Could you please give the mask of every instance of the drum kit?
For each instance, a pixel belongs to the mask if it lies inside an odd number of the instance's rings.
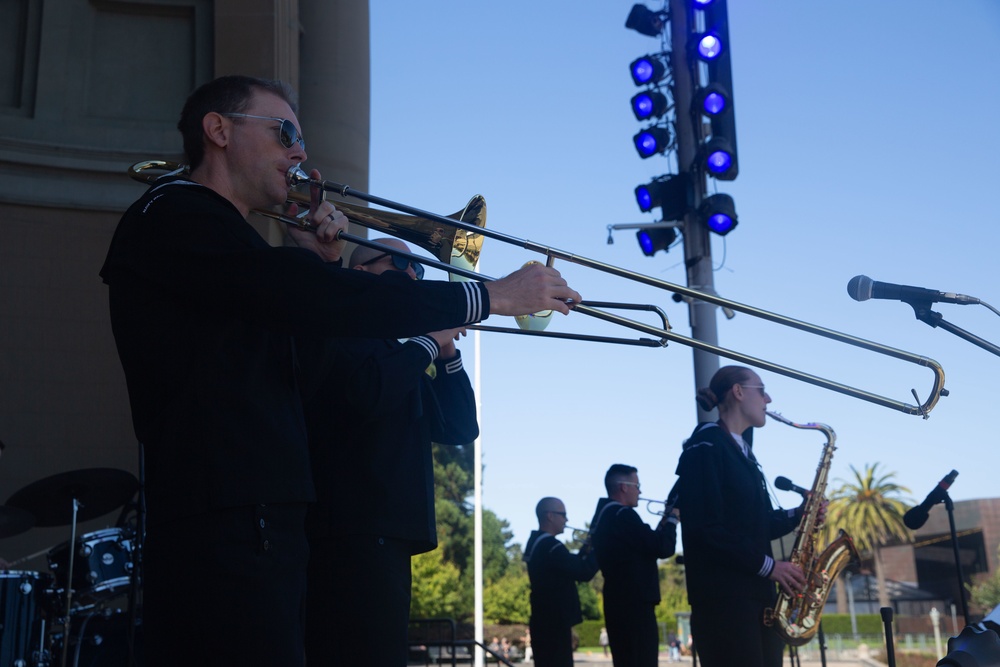
[[[130,472],[108,468],[92,468],[56,474],[33,483],[14,493],[0,509],[0,539],[19,535],[35,527],[70,526],[70,540],[12,562],[0,574],[0,667],[35,667],[125,664],[125,659],[117,655],[113,662],[102,661],[101,655],[110,655],[112,650],[105,642],[111,632],[116,640],[127,633],[130,647],[134,638],[135,616],[137,582],[135,522],[124,521],[140,483]],[[116,526],[77,536],[77,524],[117,511],[122,510]],[[17,569],[23,564],[45,555],[48,561],[48,572]],[[128,595],[127,611],[114,606],[115,599]]]

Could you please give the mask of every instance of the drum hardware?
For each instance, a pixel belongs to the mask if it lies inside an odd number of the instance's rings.
[[[130,531],[115,527],[81,535],[77,540],[75,549],[70,549],[70,543],[62,543],[48,551],[49,568],[53,573],[57,584],[62,588],[72,587],[80,607],[89,608],[127,591],[134,567],[132,562],[133,542]],[[67,571],[72,550],[78,562],[73,575]]]
[[[49,658],[46,643],[46,621],[43,613],[50,607],[51,585],[51,576],[45,573],[9,570],[0,573],[0,666],[47,667]]]
[[[129,472],[117,469],[103,468],[93,468],[59,473],[30,484],[13,494],[7,501],[7,506],[23,509],[34,515],[37,527],[51,527],[68,525],[73,522],[75,513],[77,521],[86,521],[100,517],[122,507],[138,490],[138,480]],[[76,499],[76,506],[71,502]]]
[[[8,499],[7,505],[30,513],[39,527],[71,525],[69,542],[50,551],[50,567],[55,563],[54,573],[62,573],[61,563],[52,556],[65,546],[68,559],[62,590],[55,589],[65,597],[63,632],[65,637],[71,636],[74,586],[77,582],[75,571],[77,552],[77,526],[79,522],[100,517],[123,506],[138,490],[138,481],[132,474],[122,470],[106,468],[95,468],[60,473],[33,483],[21,489]],[[95,543],[92,539],[100,533],[93,533],[82,536],[87,539],[80,545],[81,557],[86,559],[87,570],[80,593],[93,596],[84,600],[96,604],[108,590],[114,591],[120,578],[113,579],[114,583],[98,586],[106,567],[112,567],[117,563],[114,554],[100,551],[100,563],[91,563],[89,559],[96,551],[94,546],[105,540],[102,533]],[[70,642],[64,642],[61,654],[61,667],[66,667]],[[121,529],[112,529],[119,546]],[[118,550],[128,552],[130,542]],[[126,583],[131,577],[130,569],[125,577]],[[0,667],[6,667],[6,663],[0,662]]]

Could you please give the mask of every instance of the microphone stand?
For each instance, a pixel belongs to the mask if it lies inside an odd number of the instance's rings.
[[[821,667],[827,667],[826,650],[827,647],[822,622],[820,621],[818,632],[818,640],[821,662]]]
[[[886,657],[888,667],[896,667],[893,640],[893,634],[892,623],[893,611],[892,607],[882,607],[880,610],[882,621],[883,619],[886,644]]]
[[[941,328],[966,340],[1000,357],[1000,347],[965,330],[945,320],[941,314],[931,310],[931,301],[916,301],[912,302],[906,301],[914,310],[916,318],[934,328]]]
[[[945,490],[944,494],[944,502],[949,518],[949,524],[958,581],[959,597],[965,625],[970,623],[969,612],[965,594],[963,570],[962,569],[955,522],[954,517],[954,506],[949,494]]]

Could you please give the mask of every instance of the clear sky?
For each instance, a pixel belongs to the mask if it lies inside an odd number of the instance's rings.
[[[1000,80],[995,65],[1000,48],[1000,5],[995,0],[790,2],[730,0],[730,30],[740,173],[737,181],[708,185],[735,198],[740,226],[725,238],[713,237],[716,291],[724,297],[933,358],[944,366],[948,390],[927,421],[770,373],[761,373],[776,410],[795,422],[825,422],[838,433],[831,478],[850,479],[850,466],[879,463],[919,501],[952,468],[961,473],[950,491],[954,500],[999,496],[1000,451],[991,425],[1000,359],[948,332],[917,321],[908,305],[885,300],[853,301],[845,289],[853,275],[973,295],[1000,309],[995,260],[999,223],[995,181],[1000,150]],[[371,192],[429,210],[451,214],[478,192],[488,200],[488,226],[507,234],[685,285],[681,248],[643,257],[631,231],[618,231],[608,246],[608,224],[656,221],[636,208],[632,189],[675,166],[666,156],[640,160],[630,138],[640,128],[628,105],[635,92],[627,64],[659,48],[659,41],[624,28],[631,0],[509,0],[505,2],[377,0],[371,3],[372,93]],[[565,500],[572,527],[590,520],[610,463],[637,465],[644,497],[662,499],[673,483],[677,456],[696,419],[692,348],[680,344],[654,349],[487,333],[481,336],[484,505],[508,521],[522,546],[535,524],[533,509],[538,498],[552,494]],[[729,321],[718,314],[719,345],[913,404],[911,387],[925,400],[933,382],[929,370],[739,314]],[[770,481],[781,474],[810,487],[824,440],[820,434],[771,422],[755,436],[755,450]],[[556,264],[585,299],[654,303],[666,309],[676,333],[691,335],[687,307],[673,302],[668,293],[566,263]],[[952,323],[1000,345],[1000,318],[984,307],[939,304],[934,309]],[[487,239],[479,270],[498,277],[542,256]],[[632,335],[573,313],[555,317],[550,330]],[[471,370],[472,337],[459,344]],[[787,507],[798,503],[793,493],[774,492]]]

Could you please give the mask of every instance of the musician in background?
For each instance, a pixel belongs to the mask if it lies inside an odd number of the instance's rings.
[[[145,457],[146,536],[144,550],[143,628],[147,665],[224,664],[247,666],[302,665],[305,576],[308,548],[303,524],[307,503],[315,500],[299,388],[296,336],[406,336],[466,325],[493,313],[526,314],[549,308],[569,312],[564,300],[580,298],[554,270],[533,264],[492,283],[386,283],[364,273],[338,268],[346,219],[313,186],[306,218],[316,233],[289,230],[295,247],[271,247],[246,220],[251,211],[284,204],[289,190],[286,172],[308,158],[291,91],[285,84],[242,76],[225,76],[202,85],[186,100],[179,123],[190,171],[156,183],[128,209],[118,224],[100,275],[109,287],[110,318],[129,393],[134,428]],[[186,544],[192,557],[178,559]]]
[[[697,403],[706,411],[718,407],[719,421],[699,424],[685,444],[677,467],[679,499],[684,518],[683,543],[688,597],[692,608],[691,631],[697,653],[705,667],[729,667],[737,664],[748,667],[781,667],[783,642],[777,633],[762,624],[764,609],[773,606],[776,598],[775,582],[788,592],[802,591],[806,579],[798,565],[773,559],[770,541],[795,530],[801,517],[800,510],[773,510],[764,476],[743,433],[752,427],[764,427],[769,397],[759,376],[749,368],[728,365],[715,373],[708,388],[698,390]]]
[[[605,474],[605,486],[609,496],[599,500],[590,529],[597,560],[604,577],[604,612],[614,667],[654,667],[658,664],[659,632],[654,609],[660,600],[658,559],[671,557],[675,551],[678,516],[668,507],[655,530],[645,523],[634,510],[639,501],[640,486],[636,467],[614,463]]]
[[[529,623],[535,667],[564,667],[573,665],[572,627],[583,621],[576,582],[590,581],[599,569],[588,540],[577,554],[572,554],[556,537],[564,532],[568,520],[565,506],[559,498],[547,497],[539,500],[535,511],[540,527],[529,536],[523,557],[526,562],[531,586],[530,600],[531,612]]]
[[[307,384],[305,410],[318,501],[309,508],[306,525],[310,544],[306,620],[306,655],[308,665],[361,664],[392,667],[407,664],[412,555],[436,549],[432,442],[453,446],[471,444],[479,434],[474,392],[454,340],[465,331],[460,328],[435,332],[401,342],[395,339],[336,339],[328,341],[300,341],[300,347],[324,362],[317,368],[302,370],[306,378],[318,374],[319,388],[314,393]],[[422,265],[382,250],[361,246],[352,253],[348,267],[380,276],[389,285],[412,282],[425,273]],[[379,244],[406,251],[410,248],[398,239],[380,238]]]

